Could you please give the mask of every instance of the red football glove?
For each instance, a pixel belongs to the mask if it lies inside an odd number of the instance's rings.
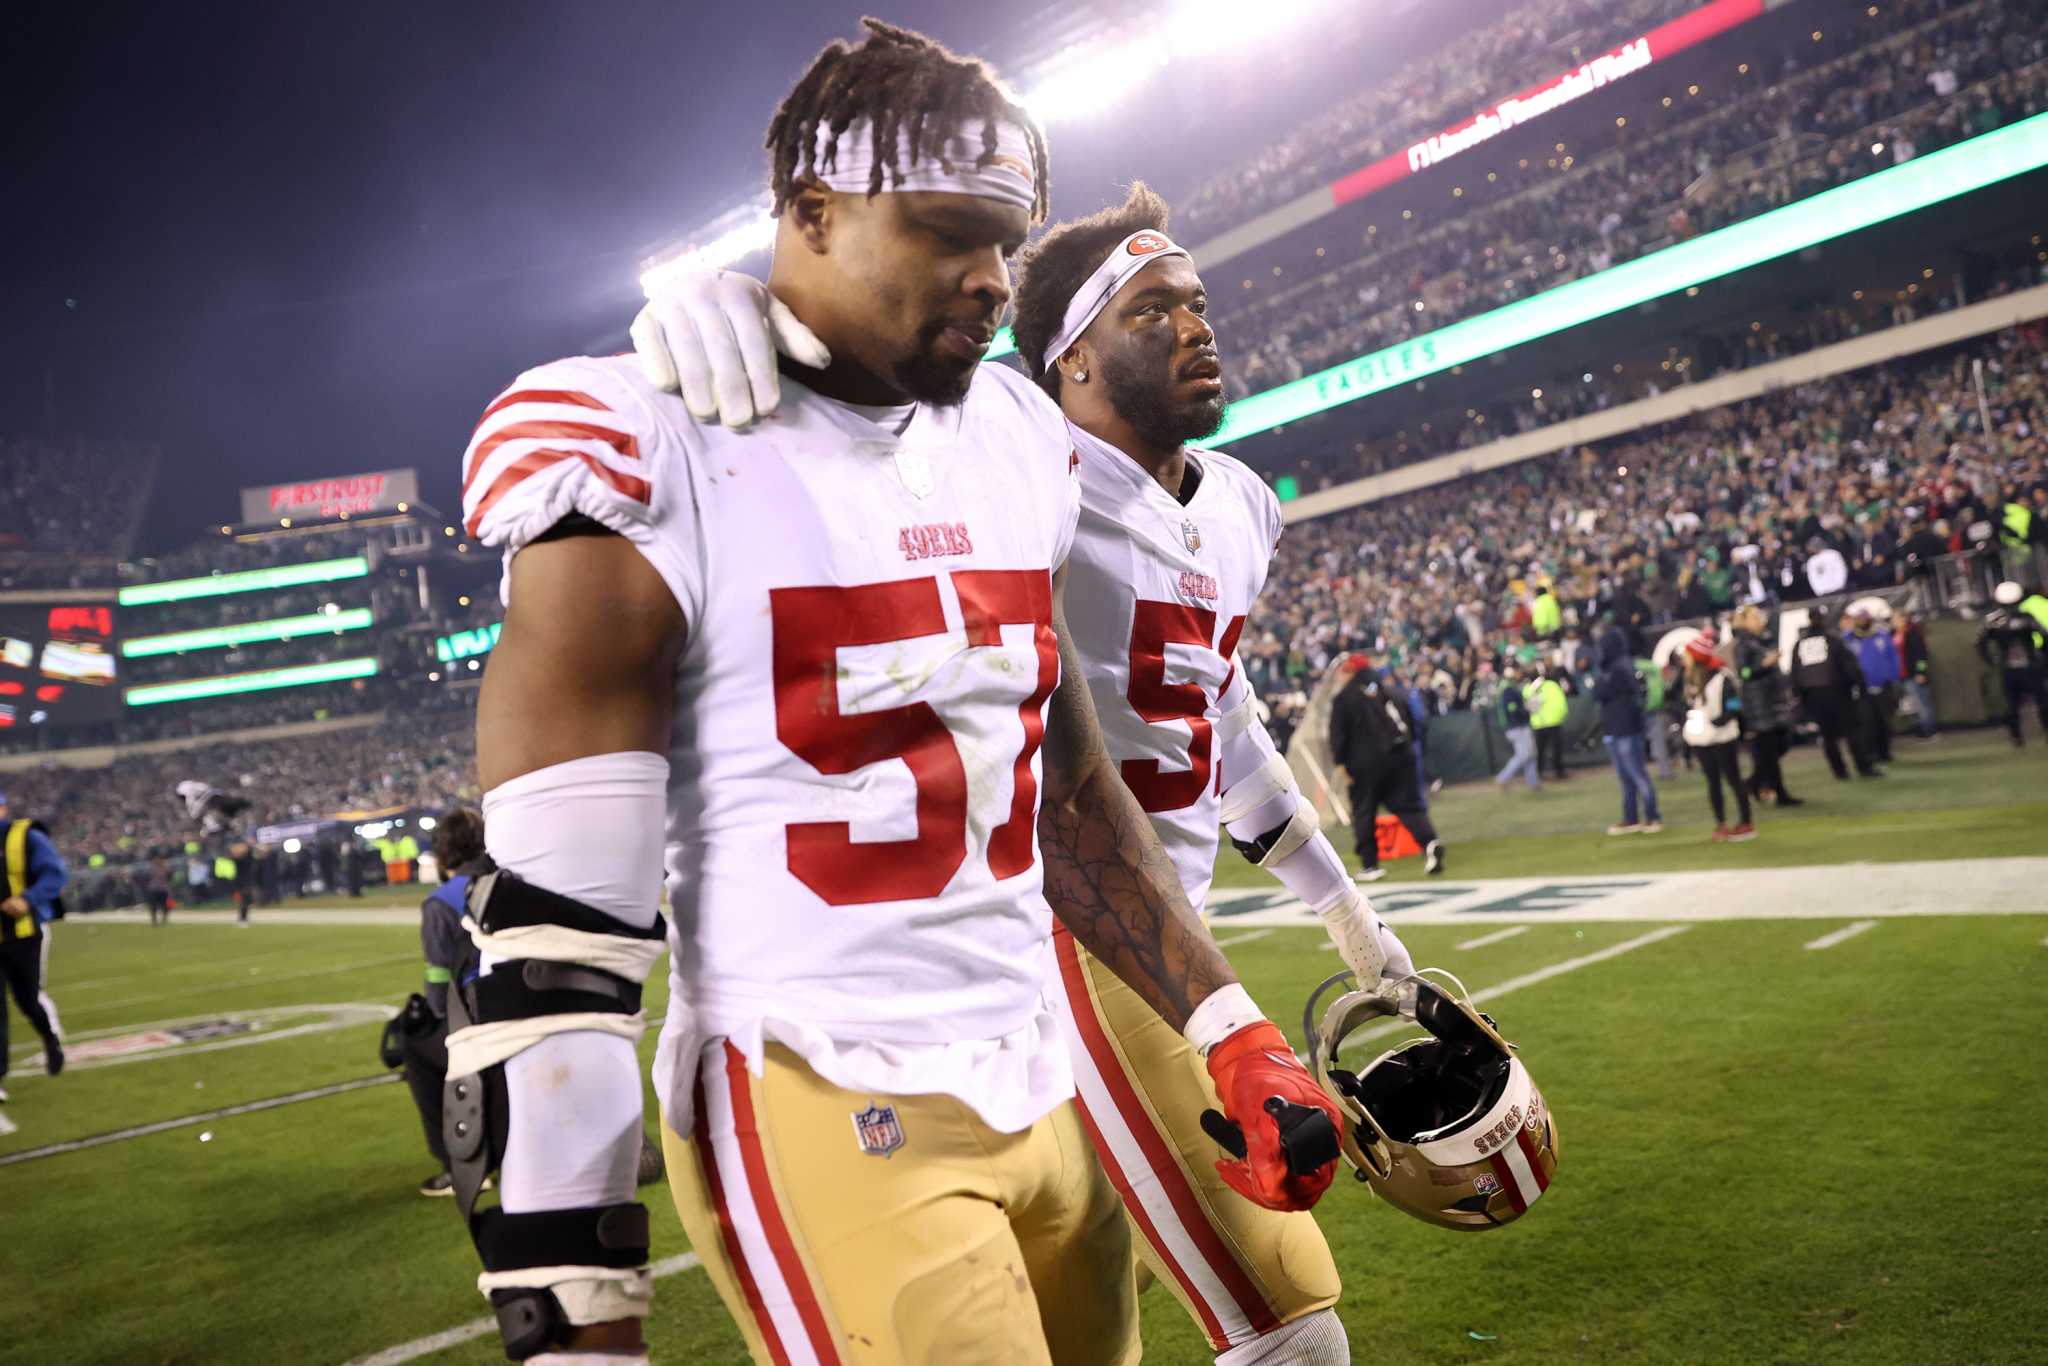
[[[1211,1124],[1212,1111],[1203,1117],[1206,1130],[1235,1152],[1238,1147],[1225,1132],[1234,1126],[1242,1135],[1243,1150],[1236,1160],[1216,1162],[1218,1172],[1233,1189],[1264,1208],[1289,1211],[1309,1210],[1334,1180],[1344,1115],[1297,1059],[1278,1026],[1263,1019],[1233,1032],[1209,1051],[1206,1062],[1225,1114]],[[1282,1122],[1288,1127],[1283,1144]],[[1325,1129],[1317,1116],[1329,1121]]]

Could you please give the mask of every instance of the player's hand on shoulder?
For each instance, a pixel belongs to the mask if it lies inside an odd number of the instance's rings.
[[[777,351],[806,367],[822,370],[831,360],[824,344],[754,277],[721,269],[665,273],[647,285],[648,300],[629,330],[642,374],[656,388],[680,393],[692,417],[736,430],[775,413],[780,399]]]

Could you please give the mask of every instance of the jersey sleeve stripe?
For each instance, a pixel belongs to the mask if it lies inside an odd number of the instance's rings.
[[[486,435],[481,427],[469,455],[465,471],[464,490],[466,497],[493,452],[508,442],[522,440],[596,441],[604,443],[627,459],[637,461],[641,458],[637,440],[631,433],[590,423],[555,420],[529,420],[509,423],[492,429]]]
[[[496,414],[510,407],[524,403],[570,405],[608,412],[607,405],[584,393],[568,390],[537,390],[514,390],[503,395],[487,408],[479,420],[480,427]]]
[[[541,448],[528,453],[504,468],[478,501],[464,524],[471,537],[480,537],[482,522],[494,505],[526,479],[565,460],[580,460],[600,479],[620,494],[644,505],[651,502],[651,487],[645,480],[617,471],[587,451]]]

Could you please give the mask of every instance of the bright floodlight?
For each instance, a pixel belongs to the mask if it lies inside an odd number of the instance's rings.
[[[726,266],[771,246],[774,238],[775,222],[764,207],[748,211],[737,225],[715,236],[706,242],[650,267],[641,274],[640,281],[644,294],[665,278],[695,270],[714,269]]]

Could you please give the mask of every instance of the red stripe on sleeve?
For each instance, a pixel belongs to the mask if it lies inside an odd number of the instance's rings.
[[[743,1055],[728,1041],[724,1046],[736,1128],[742,1159],[755,1207],[778,1266],[821,1366],[838,1366],[840,1358],[808,1278],[808,1274],[790,1236],[767,1168],[751,1097],[751,1081]]]
[[[577,391],[559,390],[516,390],[499,397],[480,417],[479,426],[498,412],[521,403],[538,403],[577,406],[600,411],[608,411],[607,406],[589,395]]]
[[[1056,954],[1083,1042],[1128,1129],[1132,1133],[1185,1230],[1209,1268],[1258,1335],[1279,1327],[1279,1319],[1215,1230],[1165,1137],[1161,1135],[1126,1076],[1094,1008],[1075,939],[1063,926],[1054,925]],[[1196,1304],[1204,1303],[1174,1263],[1125,1185],[1119,1187],[1127,1206],[1174,1270]],[[1225,1342],[1204,1306],[1213,1344]]]
[[[645,480],[616,471],[587,452],[550,449],[539,449],[528,454],[504,469],[479,501],[476,508],[464,522],[471,537],[481,536],[481,522],[496,503],[530,476],[565,460],[580,460],[601,480],[620,494],[644,505],[651,501],[651,487]]]
[[[773,1366],[789,1366],[790,1359],[781,1341],[748,1262],[732,1218],[714,1147],[709,1134],[701,1067],[693,1086],[695,1123],[692,1139],[705,1175],[707,1193],[717,1217],[727,1257],[751,1313],[764,1338]]]
[[[465,496],[493,451],[508,441],[527,439],[566,440],[594,440],[604,442],[626,459],[639,460],[640,456],[636,438],[628,432],[587,423],[556,420],[534,420],[509,423],[476,442],[470,454],[464,477]]]

